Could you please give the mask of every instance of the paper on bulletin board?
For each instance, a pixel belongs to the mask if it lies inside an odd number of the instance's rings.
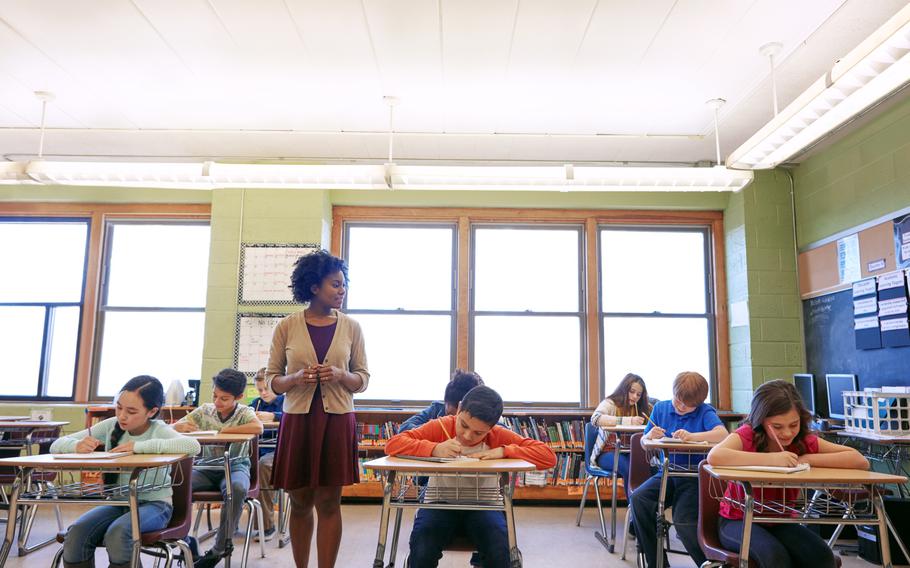
[[[237,333],[235,348],[235,369],[248,374],[254,374],[261,368],[268,365],[269,353],[274,329],[278,322],[286,316],[285,314],[241,314],[238,316]]]
[[[319,249],[318,244],[286,245],[243,244],[241,254],[240,303],[285,304],[295,304],[290,287],[292,273],[296,262],[301,257]]]
[[[859,239],[858,233],[842,238],[837,241],[838,264],[839,282],[842,284],[847,283],[851,283],[861,278],[861,269]]]
[[[910,268],[910,214],[906,214],[893,220],[896,260],[897,268]]]

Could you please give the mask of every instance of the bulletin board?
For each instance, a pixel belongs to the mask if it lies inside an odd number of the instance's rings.
[[[237,315],[235,335],[234,360],[234,368],[249,376],[253,376],[261,368],[267,366],[272,336],[276,325],[289,314],[259,313],[241,313]]]
[[[238,303],[245,305],[255,304],[262,305],[292,305],[296,303],[289,287],[294,264],[300,257],[320,249],[320,245],[314,243],[292,244],[253,244],[241,243]]]

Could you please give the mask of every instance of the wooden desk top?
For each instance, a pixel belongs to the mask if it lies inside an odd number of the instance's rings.
[[[830,483],[874,484],[900,484],[906,482],[907,477],[864,470],[812,467],[808,470],[794,473],[776,473],[756,471],[740,470],[715,466],[705,466],[714,478],[724,481],[772,482],[785,484],[789,483],[800,484],[817,483],[821,484]]]
[[[263,425],[264,429],[268,430],[272,429],[276,429],[280,426],[280,422],[278,421],[272,421],[268,422],[263,422]]]
[[[36,429],[61,427],[69,424],[69,422],[63,421],[43,421],[21,420],[14,420],[10,421],[0,421],[0,428]]]
[[[526,461],[518,459],[504,459],[473,461],[431,462],[386,456],[366,462],[362,465],[367,468],[379,471],[421,472],[470,473],[481,473],[518,472],[531,471],[537,469],[534,465]]]
[[[896,437],[898,436],[877,436],[870,434],[865,434],[843,431],[845,430],[840,430],[835,434],[840,437],[865,440],[878,443],[891,444],[910,445],[910,436]]]
[[[709,442],[704,444],[698,443],[683,443],[663,442],[642,438],[643,448],[650,450],[669,450],[681,453],[706,453],[718,444]]]
[[[18,421],[29,420],[30,416],[0,416],[0,422]]]
[[[163,466],[172,464],[187,456],[180,454],[134,454],[112,459],[91,459],[91,453],[86,453],[86,459],[55,459],[53,454],[44,454],[33,456],[24,456],[0,459],[0,465],[23,467],[32,467],[46,469],[63,469],[67,470],[89,468],[120,468],[127,469]]]
[[[633,433],[644,432],[646,425],[615,425],[611,426],[601,427],[602,429],[610,432],[623,433]]]
[[[199,436],[190,435],[186,436],[196,439],[201,445],[210,445],[232,443],[243,442],[250,441],[258,436],[255,434],[240,434],[234,433],[226,434],[218,433],[220,434]]]

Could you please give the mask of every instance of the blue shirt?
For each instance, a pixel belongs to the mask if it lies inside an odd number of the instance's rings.
[[[259,397],[255,398],[249,405],[255,412],[269,412],[274,414],[274,421],[280,422],[283,415],[283,411],[284,393],[276,397],[271,403],[267,403]],[[277,429],[266,429],[260,437],[260,441],[272,441],[277,438]],[[268,448],[260,448],[260,457],[275,451],[274,448],[266,447]]]
[[[437,401],[419,413],[402,423],[398,429],[398,433],[404,432],[416,428],[425,424],[434,419],[442,417],[446,415],[445,403]]]
[[[707,403],[703,403],[687,414],[679,414],[673,405],[671,400],[665,400],[657,403],[654,407],[644,432],[647,434],[653,427],[652,422],[666,431],[666,435],[670,436],[675,430],[682,429],[693,433],[700,432],[706,432],[723,425],[714,408]],[[688,465],[690,463],[696,464],[705,457],[704,454],[674,454],[669,458],[673,463],[684,464]]]

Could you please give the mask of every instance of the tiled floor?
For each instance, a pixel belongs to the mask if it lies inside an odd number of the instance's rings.
[[[631,551],[627,562],[619,561],[619,552],[610,555],[592,536],[597,521],[595,511],[591,506],[586,512],[581,527],[575,527],[575,507],[541,507],[521,506],[516,508],[518,539],[526,567],[577,567],[586,566],[619,567],[635,566],[634,555]],[[344,505],[345,530],[337,567],[372,567],[378,531],[379,506],[372,504]],[[294,565],[289,546],[279,549],[275,540],[267,544],[267,558],[261,559],[258,553],[258,545],[251,548],[250,568],[260,568]],[[55,544],[22,558],[16,557],[14,548],[5,568],[30,568],[49,565],[57,546]],[[33,539],[53,535],[56,529],[49,510],[44,510],[36,524]],[[444,568],[468,566],[469,553],[447,553],[439,565]],[[397,566],[403,566],[404,557],[407,553],[407,536],[410,532],[411,514],[406,514],[402,529],[402,539],[399,546]],[[844,556],[843,568],[868,568],[872,565],[854,556]],[[670,555],[673,568],[695,566],[691,559],[678,555]],[[64,521],[72,521],[83,509],[73,506],[64,508]],[[100,549],[95,564],[100,567],[105,566],[106,557]],[[239,550],[242,543],[241,538],[236,538],[235,543]],[[315,555],[310,561],[310,567],[316,567]],[[239,556],[235,556],[234,567],[239,567]],[[151,566],[151,559],[145,558],[143,564]],[[0,523],[0,530],[5,530],[5,525]]]

